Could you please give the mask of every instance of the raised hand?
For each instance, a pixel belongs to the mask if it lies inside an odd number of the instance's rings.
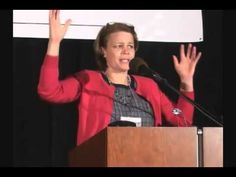
[[[187,88],[186,90],[190,90],[194,89],[190,87],[192,87],[193,77],[195,70],[197,64],[201,56],[201,52],[196,53],[198,52],[197,51],[196,47],[191,44],[188,45],[187,52],[185,53],[184,45],[182,43],[180,46],[180,61],[174,54],[173,56],[173,60],[176,72],[177,72],[180,78],[181,83],[188,87]]]
[[[61,25],[60,20],[60,11],[58,10],[50,10],[49,13],[49,40],[48,45],[47,54],[53,56],[57,56],[59,55],[59,51],[60,43],[64,37],[67,30],[71,22],[71,21],[69,18],[64,25]]]
[[[71,19],[68,19],[63,26],[60,22],[60,10],[50,10],[49,13],[49,37],[52,42],[57,43],[57,42],[60,43],[62,39],[63,39],[68,28],[71,23]]]

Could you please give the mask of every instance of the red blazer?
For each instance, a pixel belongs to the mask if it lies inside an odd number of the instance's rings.
[[[89,139],[107,126],[110,122],[112,113],[113,99],[115,88],[113,85],[109,85],[103,78],[101,72],[97,71],[85,70],[79,72],[63,80],[59,80],[58,60],[58,56],[50,56],[46,55],[41,69],[38,87],[38,92],[42,99],[55,103],[67,103],[79,99],[77,108],[79,113],[78,115],[77,144],[78,145]],[[159,126],[162,125],[162,116],[170,123],[173,125],[180,126],[192,125],[192,119],[194,110],[193,106],[180,97],[176,104],[169,100],[167,96],[161,91],[156,83],[151,79],[145,77],[133,75],[136,82],[136,93],[144,97],[151,105],[154,112],[155,122],[155,126]],[[183,113],[179,117],[174,115],[172,112],[174,108],[179,108]],[[182,92],[191,99],[194,99],[194,92]]]

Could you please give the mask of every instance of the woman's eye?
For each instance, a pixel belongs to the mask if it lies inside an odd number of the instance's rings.
[[[128,45],[129,48],[132,49],[135,47],[132,45]]]
[[[114,48],[123,48],[123,45],[114,45]]]
[[[122,49],[126,46],[122,44],[116,44],[118,45],[114,45],[113,47],[118,49]],[[134,47],[134,45],[127,45],[126,48],[131,49],[135,48]]]

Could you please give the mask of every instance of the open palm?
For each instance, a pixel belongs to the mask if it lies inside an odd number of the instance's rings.
[[[181,80],[188,80],[192,79],[195,71],[196,65],[198,62],[201,56],[201,52],[196,53],[198,52],[197,51],[196,47],[191,44],[188,45],[187,52],[185,53],[184,45],[182,43],[180,46],[180,60],[174,55],[173,54],[173,58],[175,69],[179,76]]]
[[[50,34],[50,40],[52,40],[54,42],[61,42],[61,41],[64,37],[67,30],[71,22],[71,21],[69,18],[63,26],[60,22],[60,11],[58,10],[50,10],[49,13],[49,23],[50,31],[49,36]]]

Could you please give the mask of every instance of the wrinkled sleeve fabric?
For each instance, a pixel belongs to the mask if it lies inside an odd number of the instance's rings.
[[[167,121],[173,125],[182,126],[191,126],[193,122],[193,117],[194,107],[183,98],[184,97],[179,96],[177,103],[172,102],[165,94],[161,92],[161,107],[162,113]],[[193,100],[194,100],[194,92],[182,92],[182,94]],[[173,112],[174,108],[175,110],[176,108],[180,110],[181,111],[179,115],[175,115]]]
[[[79,96],[81,92],[81,84],[75,77],[71,76],[68,77],[63,80],[59,80],[59,57],[57,56],[53,56],[45,55],[45,57],[43,63],[41,67],[39,80],[38,87],[38,93],[41,98],[49,102],[56,103],[66,103],[74,101],[79,98]]]

